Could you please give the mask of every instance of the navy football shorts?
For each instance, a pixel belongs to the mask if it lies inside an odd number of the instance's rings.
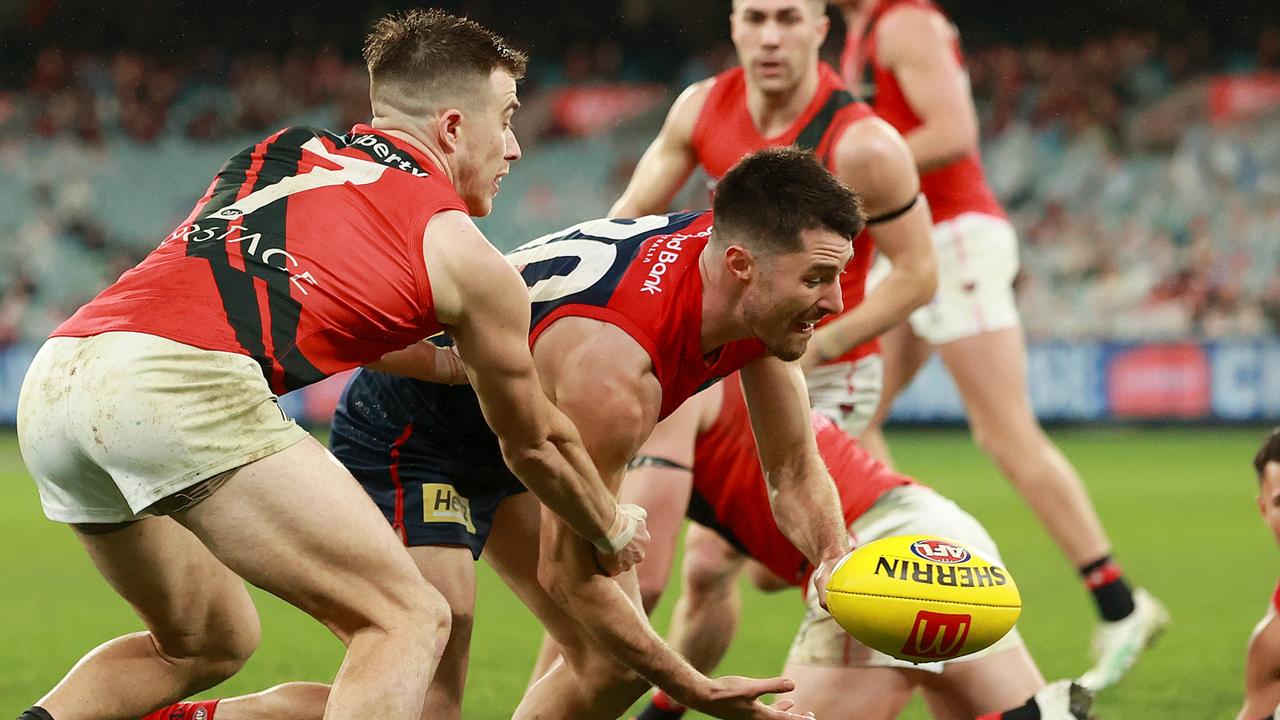
[[[443,545],[468,547],[478,560],[492,527],[494,514],[501,500],[527,490],[505,465],[496,435],[487,427],[472,387],[439,385],[362,369],[356,373],[342,394],[332,421],[331,450],[366,490],[407,546]]]

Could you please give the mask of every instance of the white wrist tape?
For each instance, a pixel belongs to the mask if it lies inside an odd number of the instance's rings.
[[[607,536],[596,540],[593,544],[600,553],[607,555],[615,554],[627,546],[634,537],[639,527],[639,523],[647,517],[647,512],[643,507],[633,504],[619,504],[614,520]]]

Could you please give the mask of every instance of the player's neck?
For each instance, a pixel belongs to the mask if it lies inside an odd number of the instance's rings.
[[[810,70],[792,92],[784,93],[765,93],[758,88],[750,87],[747,96],[748,111],[754,124],[761,135],[767,138],[773,137],[785,132],[803,113],[813,99],[818,89],[820,75],[816,59]]]
[[[406,143],[426,155],[451,181],[454,179],[452,170],[446,161],[446,155],[441,149],[412,131],[385,119],[376,117],[370,122],[371,126]]]

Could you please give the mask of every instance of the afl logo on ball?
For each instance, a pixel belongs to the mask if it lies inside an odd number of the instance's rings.
[[[925,560],[947,564],[957,564],[967,562],[970,558],[970,554],[967,549],[956,544],[946,542],[941,540],[926,539],[914,542],[910,547],[912,553]]]

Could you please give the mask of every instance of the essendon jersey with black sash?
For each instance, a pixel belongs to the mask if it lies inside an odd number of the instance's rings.
[[[736,547],[794,585],[803,586],[811,570],[804,556],[782,533],[774,519],[739,379],[735,376],[723,382],[724,394],[719,414],[712,426],[699,434],[696,440],[693,473],[693,489],[688,514],[691,519],[714,530]],[[824,415],[814,411],[811,415],[818,450],[837,487],[846,524],[850,524],[862,515],[887,491],[916,481],[888,469]]]
[[[827,168],[833,171],[831,156],[843,132],[853,123],[874,115],[869,107],[844,90],[841,79],[829,65],[818,63],[819,85],[813,99],[793,124],[780,134],[769,138],[761,135],[748,110],[746,76],[741,66],[717,74],[696,121],[691,142],[699,164],[715,180],[721,178],[744,156],[767,147],[794,145],[814,152]],[[871,263],[873,242],[865,230],[853,240],[853,256],[840,279],[845,312],[860,304],[865,294],[866,275]],[[830,362],[851,361],[878,352],[878,340],[873,340]],[[831,320],[829,315],[819,325]]]
[[[847,37],[841,60],[844,81],[872,103],[874,112],[905,136],[922,125],[920,118],[916,115],[891,69],[880,63],[876,40],[877,25],[887,14],[901,7],[912,7],[934,13],[943,14],[932,0],[882,0],[871,12],[866,27],[856,34],[852,28]],[[920,173],[921,190],[928,200],[934,223],[940,223],[967,212],[975,212],[1001,217],[1005,214],[993,192],[987,184],[979,156],[975,151],[946,165]],[[958,63],[963,67],[964,61],[957,35],[951,49]]]
[[[611,324],[626,332],[648,353],[663,392],[660,417],[666,417],[693,394],[765,353],[764,343],[754,338],[730,342],[705,355],[701,348],[703,284],[698,260],[712,233],[712,213],[705,211],[626,219],[590,221],[527,243],[506,256],[527,281],[532,305],[531,347],[551,324],[562,317],[587,317]]]
[[[256,359],[274,392],[286,392],[378,358],[442,330],[434,312],[427,269],[423,257],[423,232],[430,218],[444,210],[468,210],[446,176],[415,148],[364,124],[343,136],[307,127],[285,129],[230,158],[188,218],[139,264],[56,329],[53,336],[85,337],[111,331],[129,331],[155,335],[203,349],[241,353]]]

